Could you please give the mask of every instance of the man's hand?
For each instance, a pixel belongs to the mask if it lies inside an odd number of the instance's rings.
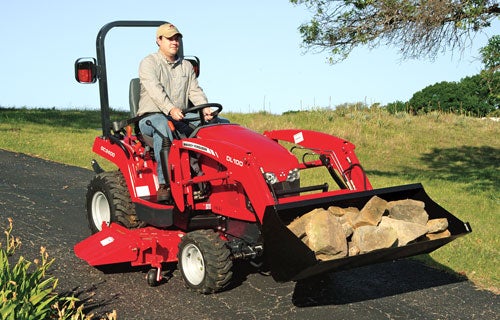
[[[181,109],[177,107],[175,107],[170,110],[169,114],[174,120],[179,121],[183,119],[184,117],[184,115]]]
[[[206,107],[208,108],[204,108],[203,111],[204,120],[207,121],[209,121],[213,119],[212,111],[210,107]]]

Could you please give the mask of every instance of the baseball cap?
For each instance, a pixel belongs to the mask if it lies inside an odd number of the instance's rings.
[[[182,38],[182,34],[179,31],[173,24],[169,23],[165,23],[165,24],[160,25],[157,30],[157,37],[163,36],[167,38],[169,38],[177,34],[179,34]]]

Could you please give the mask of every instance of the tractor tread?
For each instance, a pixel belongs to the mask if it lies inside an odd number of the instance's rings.
[[[146,224],[138,219],[128,191],[125,179],[120,171],[105,171],[94,176],[87,188],[87,200],[86,204],[87,210],[87,215],[89,226],[93,233],[98,232],[100,226],[96,226],[92,218],[91,207],[90,203],[95,192],[101,192],[105,194],[109,201],[111,216],[111,222],[115,222],[120,224],[127,228],[131,229],[143,227]]]
[[[232,261],[230,258],[230,251],[226,246],[224,241],[219,236],[219,234],[212,230],[197,230],[187,234],[183,239],[179,245],[179,255],[178,259],[181,264],[181,254],[184,243],[191,241],[202,251],[205,262],[206,273],[205,278],[200,285],[195,287],[190,285],[186,282],[187,287],[203,294],[209,294],[223,290],[229,283],[232,277]]]

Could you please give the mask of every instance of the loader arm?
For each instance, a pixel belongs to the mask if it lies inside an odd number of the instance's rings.
[[[307,163],[303,160],[302,168],[314,166],[325,166],[328,170],[341,189],[347,188],[351,190],[361,191],[373,189],[371,184],[364,171],[354,151],[355,147],[353,144],[346,140],[333,136],[324,133],[307,130],[300,130],[291,129],[287,130],[279,130],[267,131],[262,134],[276,141],[285,141],[302,147],[318,154],[321,160]]]

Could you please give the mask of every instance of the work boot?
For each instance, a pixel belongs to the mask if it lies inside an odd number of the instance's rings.
[[[171,199],[171,192],[169,187],[165,184],[160,184],[157,193],[157,202],[169,202]]]

